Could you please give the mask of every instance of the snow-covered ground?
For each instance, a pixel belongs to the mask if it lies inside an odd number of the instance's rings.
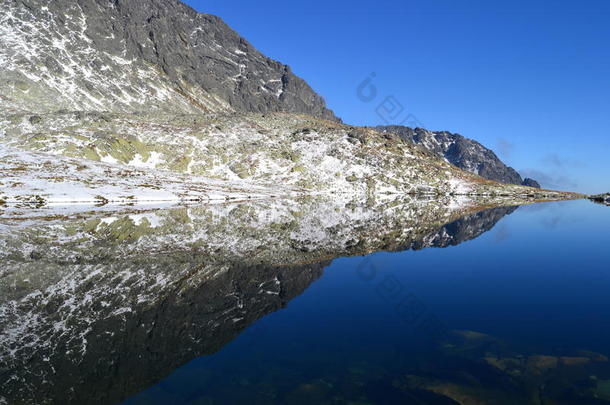
[[[280,195],[289,196],[297,191],[277,185],[261,185],[241,180],[227,181],[146,168],[92,161],[20,150],[0,143],[0,201],[6,205],[19,204],[48,205],[71,204],[95,204],[122,203],[137,204],[148,203],[201,201],[206,202],[256,198],[266,198]]]
[[[65,112],[45,115],[19,114],[0,115],[0,204],[44,206],[62,204],[129,204],[201,201],[206,202],[279,196],[347,194],[365,200],[372,196],[416,194],[441,195],[526,197],[535,200],[570,198],[564,194],[492,182],[461,170],[405,141],[365,128],[356,128],[300,115],[280,114],[230,116],[117,114]]]

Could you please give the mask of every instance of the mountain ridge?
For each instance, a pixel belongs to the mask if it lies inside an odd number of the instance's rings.
[[[528,187],[541,188],[538,182],[529,178],[523,178],[516,170],[502,162],[493,150],[487,148],[477,141],[463,136],[459,134],[446,131],[432,131],[421,128],[414,128],[403,126],[377,126],[379,131],[397,134],[402,138],[423,147],[456,166],[487,179],[509,184],[523,185]]]
[[[0,163],[0,173],[5,179],[0,195],[0,200],[15,203],[31,202],[43,204],[75,201],[96,203],[100,201],[121,202],[128,198],[134,203],[161,199],[165,201],[208,200],[215,196],[223,198],[241,198],[262,195],[286,195],[291,192],[359,195],[362,199],[391,194],[413,194],[471,196],[493,199],[526,197],[539,200],[575,198],[579,195],[497,183],[459,169],[430,152],[392,134],[383,134],[371,129],[354,127],[308,116],[284,113],[211,115],[133,114],[65,112],[44,115],[16,114],[0,119],[0,131],[3,147],[8,149],[8,158]],[[45,164],[37,171],[35,161]],[[24,153],[9,152],[15,149]]]
[[[6,179],[0,191],[0,204],[111,203],[158,201],[202,201],[293,194],[351,194],[363,199],[390,194],[411,194],[475,196],[491,200],[528,198],[534,200],[575,198],[579,195],[497,183],[458,168],[428,149],[419,148],[398,135],[342,124],[306,82],[292,74],[287,66],[266,57],[215,16],[198,13],[178,0],[74,0],[0,0],[0,150],[9,160],[0,163],[0,171]],[[47,164],[36,171],[35,159]]]
[[[180,113],[241,111],[246,112],[286,112],[303,113],[335,121],[339,120],[326,106],[325,102],[304,80],[293,74],[290,67],[265,56],[216,16],[200,13],[179,0],[116,0],[111,2],[98,0],[80,0],[72,2],[33,0],[2,0],[0,4],[4,10],[0,16],[0,67],[2,71],[0,106],[10,107],[11,102],[20,105],[22,110],[36,112],[51,112],[63,109],[73,110],[131,112],[154,109]],[[18,103],[24,96],[26,103]]]

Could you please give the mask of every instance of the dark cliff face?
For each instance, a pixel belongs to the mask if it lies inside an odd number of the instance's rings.
[[[541,185],[537,181],[530,178],[525,178],[523,181],[522,185],[530,187],[539,188],[541,188]]]
[[[65,96],[63,79],[71,81],[76,89],[71,97],[82,98],[82,103],[69,104],[74,109],[97,110],[144,107],[160,104],[162,108],[169,109],[173,98],[180,98],[185,107],[174,109],[183,112],[198,110],[217,112],[229,109],[240,112],[284,112],[303,113],[326,119],[338,120],[326,107],[324,100],[311,89],[305,81],[293,74],[288,66],[264,56],[216,16],[199,13],[178,0],[78,0],[74,1],[22,0],[1,0],[0,4],[7,12],[3,20],[4,54],[2,58],[7,81],[17,88],[6,92],[9,99],[28,87],[48,86],[40,91],[42,97]],[[18,43],[27,43],[32,48],[25,53]],[[30,79],[43,76],[42,82]]]
[[[378,130],[399,135],[401,138],[419,145],[446,159],[450,163],[460,168],[479,175],[484,178],[508,184],[513,184],[539,188],[541,187],[535,180],[522,178],[517,171],[503,163],[494,152],[475,141],[449,132],[434,132],[419,128],[414,129],[402,126],[379,126]]]

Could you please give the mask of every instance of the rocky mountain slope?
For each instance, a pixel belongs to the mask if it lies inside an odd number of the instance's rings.
[[[289,72],[288,68],[263,56],[216,17],[198,13],[177,0],[80,0],[74,1],[0,0],[0,152],[4,158],[0,170],[0,204],[93,203],[210,200],[310,193],[345,193],[366,198],[380,194],[408,194],[504,196],[538,199],[575,198],[579,196],[510,185],[502,185],[461,170],[400,136],[341,124],[306,83]],[[36,160],[44,163],[38,171]]]
[[[0,109],[38,112],[52,112],[61,109],[77,110],[126,112],[159,110],[184,113],[241,111],[248,112],[265,112],[282,111],[306,114],[332,120],[338,120],[321,99],[302,79],[293,74],[289,67],[264,56],[217,17],[199,13],[177,0],[88,0],[66,1],[31,0],[0,0]]]
[[[7,203],[33,202],[46,203],[77,201],[92,202],[124,200],[127,195],[132,202],[157,200],[176,201],[199,199],[210,200],[210,193],[230,198],[266,195],[288,195],[292,193],[343,193],[368,198],[373,195],[414,193],[439,195],[526,196],[535,199],[575,198],[575,195],[497,183],[461,170],[430,153],[395,135],[379,133],[373,130],[348,126],[303,115],[286,114],[214,115],[57,113],[45,115],[17,114],[0,117],[0,133],[6,158],[0,168],[3,178],[0,199]],[[44,170],[37,171],[36,160],[42,161]],[[205,187],[206,178],[214,187]],[[218,189],[224,184],[225,194]]]
[[[380,126],[376,128],[383,132],[397,134],[402,138],[422,146],[456,166],[460,168],[479,175],[484,178],[508,184],[514,184],[540,188],[540,184],[534,180],[529,178],[523,179],[517,171],[503,163],[492,150],[485,147],[478,142],[460,135],[444,131],[436,132],[430,131],[420,128],[413,128],[402,126]]]

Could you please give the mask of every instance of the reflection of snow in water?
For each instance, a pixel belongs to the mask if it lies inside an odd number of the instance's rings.
[[[88,356],[97,356],[90,348],[105,338],[117,343],[142,315],[162,310],[170,302],[179,307],[197,299],[189,295],[206,285],[229,275],[234,266],[251,266],[264,274],[248,281],[257,271],[249,270],[231,282],[243,282],[245,290],[212,289],[225,305],[201,330],[215,330],[228,322],[238,326],[252,321],[252,315],[282,306],[277,303],[257,310],[259,303],[283,301],[291,284],[285,281],[288,276],[298,278],[300,272],[289,268],[306,263],[315,263],[339,256],[367,253],[379,248],[410,246],[415,241],[428,241],[427,235],[438,231],[440,224],[454,220],[470,209],[456,210],[448,197],[444,204],[407,197],[390,201],[385,199],[377,206],[370,200],[367,206],[346,199],[329,202],[323,199],[260,201],[193,206],[160,210],[142,210],[140,206],[126,207],[124,212],[103,207],[89,214],[77,213],[67,217],[44,216],[23,221],[12,219],[1,222],[0,279],[0,349],[9,355],[2,360],[15,370],[21,385],[35,392],[38,386],[32,381],[34,371],[26,362],[33,357],[48,360],[35,366],[51,381],[60,359],[76,367]],[[276,265],[287,270],[282,279],[272,272]],[[156,331],[159,326],[144,323],[140,330]],[[303,280],[314,280],[310,275]]]

